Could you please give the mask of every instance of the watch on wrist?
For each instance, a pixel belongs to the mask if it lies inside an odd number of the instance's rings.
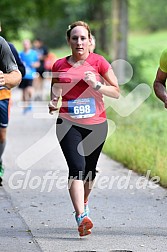
[[[102,86],[102,85],[99,81],[96,83],[96,87],[95,85],[94,90],[98,91]]]

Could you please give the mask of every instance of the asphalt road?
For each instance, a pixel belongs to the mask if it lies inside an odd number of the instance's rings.
[[[67,189],[67,168],[66,163],[62,154],[55,135],[55,123],[56,115],[52,116],[48,115],[47,107],[47,103],[35,103],[33,111],[23,115],[19,102],[19,94],[16,89],[13,93],[13,104],[11,110],[11,116],[8,131],[7,144],[4,156],[5,171],[4,182],[4,187],[0,189],[0,252],[37,252],[41,251],[46,252],[62,252],[67,251],[71,252],[88,251],[108,252],[115,251],[152,252],[163,252],[167,251],[167,190],[127,169],[120,164],[110,159],[102,154],[98,163],[98,173],[95,186],[90,197],[90,201],[91,217],[94,223],[94,227],[90,236],[80,238],[78,234],[72,206]]]

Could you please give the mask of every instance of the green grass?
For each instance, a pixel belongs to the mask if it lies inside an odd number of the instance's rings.
[[[132,114],[128,117],[124,118],[117,115],[112,112],[108,113],[108,117],[114,121],[116,125],[116,130],[112,135],[108,137],[103,149],[104,153],[123,164],[127,167],[141,174],[145,174],[149,170],[151,171],[150,176],[160,176],[160,184],[167,188],[167,157],[166,159],[167,151],[167,127],[166,129],[167,121],[167,113],[165,109],[157,110],[152,109],[148,106],[144,104]]]
[[[153,33],[144,33],[138,34],[140,33],[135,34],[133,33],[129,35],[128,43],[128,47],[129,55],[143,55],[143,70],[142,68],[143,73],[146,77],[147,81],[149,82],[148,84],[153,82],[157,69],[159,65],[159,60],[161,53],[167,46],[166,39],[167,41],[167,30],[165,31],[161,31]]]
[[[161,31],[153,33],[140,33],[134,34],[136,33],[130,33],[129,36],[128,42],[129,46],[131,46],[135,47],[139,49],[146,50],[153,50],[158,48],[159,50],[157,51],[162,51],[164,47],[165,49],[166,47],[166,42],[167,34],[167,30],[165,31]],[[154,53],[157,53],[155,50]]]

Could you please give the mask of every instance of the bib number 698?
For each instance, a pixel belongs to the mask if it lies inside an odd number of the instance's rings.
[[[75,115],[80,114],[89,114],[90,112],[90,105],[84,105],[86,106],[80,105],[82,106],[74,106],[74,114],[77,114]]]

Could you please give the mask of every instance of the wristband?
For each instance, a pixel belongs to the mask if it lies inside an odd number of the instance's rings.
[[[99,81],[96,83],[96,87],[95,85],[94,90],[98,91],[102,86],[102,85]]]

